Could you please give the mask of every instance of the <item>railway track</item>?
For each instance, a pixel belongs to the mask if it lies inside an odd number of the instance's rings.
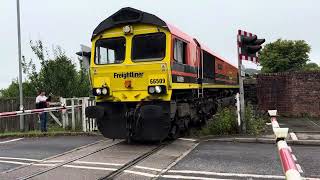
[[[160,150],[165,147],[173,141],[167,141],[169,142],[162,143],[156,147],[149,151],[141,155],[129,162],[125,164],[119,168],[115,171],[114,171],[103,177],[99,178],[99,180],[106,180],[113,179],[124,172],[124,171],[129,169],[134,166],[140,162],[141,162],[147,158],[154,154]]]
[[[20,180],[24,180],[31,179],[42,174],[44,174],[48,172],[63,166],[71,163],[78,160],[89,156],[104,150],[114,146],[116,145],[124,142],[124,140],[120,141],[115,141],[110,144],[106,145],[105,147],[99,148],[96,150],[89,153],[84,154],[71,159],[64,162],[63,162],[51,167],[33,174],[25,176],[18,178]]]
[[[124,144],[125,142],[124,140],[114,141],[110,140],[110,144],[108,144],[103,147],[98,148],[87,153],[79,155],[75,157],[57,164],[55,165],[34,173],[24,176],[23,176],[16,179],[23,180],[32,179],[40,177],[45,174],[49,173],[58,168],[64,167],[73,163],[81,159],[85,158],[112,147],[114,147],[118,145],[120,146]],[[158,145],[150,150],[150,149],[145,152],[143,152],[143,154],[139,154],[132,160],[119,167],[115,170],[100,178],[98,178],[102,180],[109,179],[113,179],[118,176],[122,174],[124,171],[129,169],[133,167],[140,162],[144,160],[157,152],[171,143],[172,143],[172,141],[168,141]],[[14,170],[16,170],[29,167],[38,163],[45,162],[53,159],[59,157],[63,156],[61,155],[71,154],[76,151],[69,151],[71,152],[67,152],[60,155],[54,156],[38,162],[29,164],[25,166],[22,166],[16,169]],[[98,144],[96,143],[92,143],[92,145]],[[91,146],[86,146],[86,148],[90,147]],[[85,148],[81,148],[82,151]]]

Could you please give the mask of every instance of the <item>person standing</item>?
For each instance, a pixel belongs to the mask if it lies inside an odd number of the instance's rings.
[[[45,91],[40,91],[38,96],[36,98],[36,108],[38,109],[47,108],[47,97],[45,95]],[[41,112],[40,114],[39,112],[40,120],[40,128],[41,132],[47,132],[47,113],[45,112]]]

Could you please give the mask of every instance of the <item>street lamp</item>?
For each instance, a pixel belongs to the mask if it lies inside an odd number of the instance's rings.
[[[20,106],[20,110],[22,110],[24,109],[23,104],[23,97],[22,80],[22,70],[21,53],[21,38],[20,21],[20,5],[19,0],[16,1],[17,7],[17,24],[18,42],[18,49],[19,71],[19,88]],[[24,116],[22,115],[20,115],[20,131],[24,131]]]

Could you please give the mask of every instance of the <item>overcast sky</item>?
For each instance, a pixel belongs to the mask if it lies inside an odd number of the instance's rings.
[[[21,16],[22,44],[22,54],[27,57],[32,57],[29,41],[42,39],[50,51],[53,45],[60,45],[76,63],[77,57],[74,53],[80,49],[80,44],[90,45],[90,38],[93,30],[100,22],[123,7],[133,7],[154,14],[176,26],[185,32],[195,37],[205,44],[215,52],[228,59],[232,64],[237,65],[236,46],[236,34],[238,29],[241,29],[253,32],[260,37],[265,38],[267,42],[271,42],[279,38],[297,40],[302,39],[307,41],[312,47],[310,58],[313,62],[320,63],[320,30],[319,25],[320,13],[319,9],[320,5],[320,1],[316,0],[208,0],[195,1],[187,0],[163,0],[159,1],[145,0],[127,1],[117,0],[20,0]],[[16,78],[18,74],[17,39],[16,22],[16,0],[0,0],[0,51],[1,55],[0,76],[0,89],[8,86],[12,79]],[[253,65],[247,63],[247,67],[252,67]]]

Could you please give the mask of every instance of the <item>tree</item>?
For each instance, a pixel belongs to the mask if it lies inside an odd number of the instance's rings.
[[[262,67],[262,72],[272,73],[275,72],[298,71],[303,69],[303,68],[309,60],[309,55],[311,48],[304,40],[285,40],[279,39],[276,41],[265,45],[265,47],[261,51],[259,56],[260,60],[260,63]]]
[[[307,64],[303,67],[304,72],[305,71],[320,71],[320,66],[319,68],[318,64],[312,62]]]
[[[50,58],[49,53],[43,45],[42,40],[34,41],[30,41],[30,45],[32,50],[37,57],[36,61],[39,61],[41,65],[40,71],[37,73],[33,58],[27,61],[24,56],[22,60],[23,64],[23,72],[28,75],[23,85],[23,88],[25,96],[36,96],[39,90],[45,90],[49,95],[49,93],[55,96],[68,97],[73,97],[88,96],[90,91],[90,87],[88,75],[85,71],[81,69],[77,71],[76,66],[60,47],[55,47],[53,50],[53,58]],[[1,90],[2,97],[18,97],[18,84],[15,79],[8,88]]]
[[[1,96],[0,97],[19,97],[19,87],[18,80],[16,79],[11,82],[11,84],[7,87],[9,88],[1,89],[0,92]],[[23,93],[25,97],[33,97],[37,93],[33,86],[32,85],[29,81],[26,81],[22,83],[23,89]]]

